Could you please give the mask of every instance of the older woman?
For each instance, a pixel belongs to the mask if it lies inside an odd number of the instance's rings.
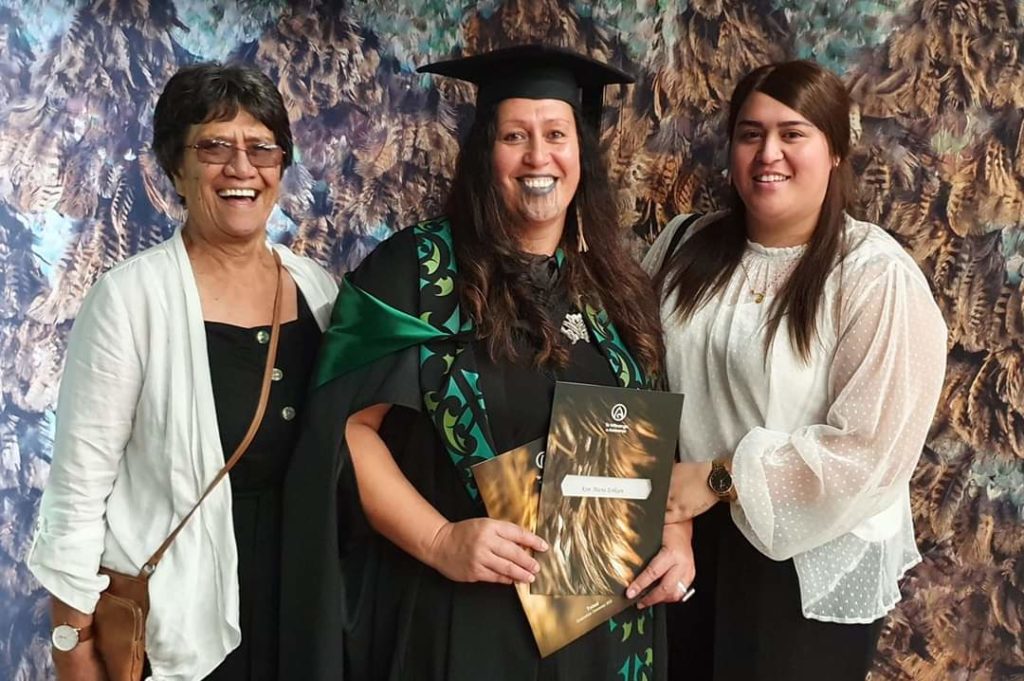
[[[555,380],[641,387],[660,369],[661,341],[656,308],[644,272],[623,253],[613,197],[599,156],[596,136],[603,85],[630,80],[625,74],[571,52],[526,45],[424,68],[478,84],[476,117],[460,153],[446,216],[402,230],[380,245],[344,283],[317,373],[310,429],[299,448],[286,487],[286,529],[282,632],[282,675],[290,679],[336,679],[340,668],[352,679],[494,680],[662,678],[662,618],[631,608],[545,659],[540,657],[512,583],[531,581],[539,566],[530,552],[546,550],[543,539],[513,524],[487,518],[468,467],[547,434]]]
[[[757,68],[737,85],[729,109],[730,177],[736,195],[730,212],[671,221],[644,261],[662,287],[669,385],[686,396],[680,428],[681,462],[673,473],[669,519],[684,522],[693,517],[698,577],[697,598],[678,610],[669,634],[680,653],[672,662],[674,678],[702,681],[863,681],[873,657],[882,619],[900,598],[898,579],[920,559],[914,540],[908,487],[942,388],[946,330],[927,283],[913,260],[878,226],[853,219],[845,211],[850,193],[850,102],[841,80],[813,62],[795,61]],[[658,576],[652,568],[634,586],[640,590]]]
[[[140,253],[101,276],[86,298],[72,330],[58,404],[52,468],[42,499],[38,530],[29,559],[30,569],[52,596],[56,669],[60,681],[106,679],[91,633],[92,614],[107,581],[100,567],[134,575],[194,504],[239,444],[254,413],[260,392],[276,299],[279,293],[279,342],[265,414],[247,451],[177,536],[150,579],[146,653],[155,679],[276,679],[280,491],[314,357],[337,287],[323,268],[281,246],[267,247],[266,225],[292,154],[292,138],[283,100],[268,77],[251,67],[203,64],[182,69],[169,80],[155,109],[153,150],[188,210],[187,222],[167,241]]]

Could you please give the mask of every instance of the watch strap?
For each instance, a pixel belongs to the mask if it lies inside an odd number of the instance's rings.
[[[92,625],[93,624],[89,624],[81,627],[76,627],[79,635],[78,644],[89,640],[93,637],[94,629]]]

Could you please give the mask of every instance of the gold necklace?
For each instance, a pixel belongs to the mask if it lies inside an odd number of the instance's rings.
[[[757,290],[754,286],[748,268],[742,258],[739,263],[743,271],[745,281],[749,293],[756,304],[761,304],[765,299],[767,294],[773,285],[778,279],[778,273],[766,282],[763,290]]]

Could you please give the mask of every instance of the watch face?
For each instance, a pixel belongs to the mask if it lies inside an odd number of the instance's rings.
[[[718,466],[714,466],[708,479],[708,483],[714,493],[720,496],[724,496],[729,494],[732,488],[732,479],[730,473],[724,467]]]
[[[53,646],[58,650],[64,652],[68,652],[75,648],[79,640],[79,633],[77,629],[66,624],[62,624],[55,627],[52,632],[51,638]]]

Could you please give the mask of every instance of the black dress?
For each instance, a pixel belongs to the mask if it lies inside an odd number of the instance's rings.
[[[252,444],[230,473],[234,530],[238,556],[240,644],[207,678],[212,681],[278,681],[277,656],[280,578],[281,484],[295,445],[299,421],[321,333],[304,297],[297,293],[298,319],[281,325],[279,346],[267,409]],[[270,326],[248,328],[208,321],[206,325],[207,348],[219,431],[225,458],[229,458],[244,436],[255,411],[267,355]]]
[[[664,619],[657,607],[653,618],[632,608],[542,660],[513,587],[505,585],[454,582],[405,553],[370,528],[362,512],[342,436],[344,416],[376,403],[393,404],[379,431],[405,476],[442,515],[453,521],[486,515],[481,504],[472,500],[422,407],[417,346],[385,357],[314,392],[308,411],[308,429],[298,447],[286,488],[281,678],[315,681],[555,681],[652,681],[664,679]],[[582,341],[570,346],[570,365],[563,371],[538,371],[525,363],[491,362],[480,343],[468,343],[466,351],[474,352],[495,449],[498,454],[547,434],[555,379],[616,385],[609,363],[594,344]],[[355,284],[401,309],[410,309],[417,290],[415,246],[410,229],[401,231],[371,254],[354,275]],[[530,267],[537,294],[553,319],[560,319],[570,304],[553,260],[541,258]],[[398,305],[386,297],[400,286],[407,302]],[[323,452],[339,452],[327,459]]]
[[[863,681],[872,664],[883,619],[867,624],[837,624],[808,619],[802,615],[800,587],[793,560],[773,561],[756,550],[732,521],[728,504],[721,503],[695,519],[693,545],[697,570],[695,596],[686,603],[668,605],[669,679],[679,681]]]

